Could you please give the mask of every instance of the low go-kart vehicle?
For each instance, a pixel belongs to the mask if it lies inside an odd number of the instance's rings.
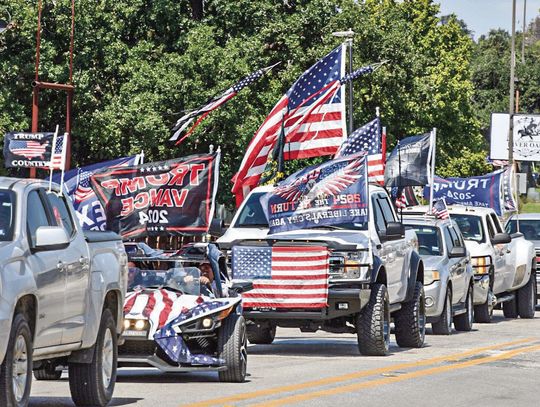
[[[130,257],[131,266],[128,281],[128,288],[124,308],[124,330],[119,348],[119,367],[155,367],[165,372],[218,371],[219,381],[232,382],[241,382],[245,380],[247,361],[246,325],[242,312],[240,292],[248,287],[227,287],[228,281],[225,262],[215,244],[190,244],[171,256],[153,257]],[[202,263],[210,263],[215,280],[211,285],[200,284],[205,281],[201,276],[201,268],[208,267]]]

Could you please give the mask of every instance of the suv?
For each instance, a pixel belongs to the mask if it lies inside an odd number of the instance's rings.
[[[110,232],[83,232],[70,202],[54,183],[49,191],[49,184],[42,181],[0,177],[0,406],[26,406],[29,400],[32,369],[37,380],[57,380],[62,372],[56,367],[68,365],[70,390],[76,405],[106,405],[112,397],[116,376],[117,341],[122,329],[122,309],[126,289],[127,259],[120,237]]]
[[[456,223],[450,220],[439,220],[425,217],[421,218],[407,217],[404,221],[405,226],[415,230],[419,244],[419,253],[424,263],[424,287],[426,295],[426,306],[427,322],[432,323],[432,333],[442,335],[449,335],[452,331],[452,322],[458,331],[471,331],[473,322],[473,295],[474,281],[472,268],[462,235]]]
[[[250,262],[254,259],[243,259],[242,248],[252,247],[265,248],[286,248],[296,254],[301,254],[320,246],[328,256],[329,277],[325,284],[328,304],[316,310],[301,306],[256,308],[244,303],[244,314],[248,321],[248,339],[253,343],[272,343],[276,326],[297,327],[303,332],[314,332],[320,329],[328,332],[357,334],[359,351],[366,355],[385,355],[389,349],[391,316],[394,320],[396,340],[400,347],[422,347],[425,338],[424,271],[423,263],[417,251],[417,239],[413,230],[406,230],[398,221],[391,202],[385,190],[381,187],[369,185],[370,204],[369,222],[362,224],[350,224],[291,231],[268,235],[268,224],[260,203],[261,196],[271,191],[273,187],[263,187],[254,189],[238,210],[229,229],[218,241],[219,247],[233,253],[232,271],[235,282],[235,264]],[[307,270],[298,270],[299,276]],[[254,279],[254,291],[258,282]]]
[[[523,234],[524,238],[529,241],[534,245],[536,256],[536,297],[539,298],[540,294],[540,261],[540,214],[536,213],[530,213],[526,214],[519,214],[519,216],[513,215],[507,220],[505,227],[506,232],[510,234],[514,234],[518,232],[517,223],[519,218],[519,232]]]
[[[495,212],[491,208],[469,207],[454,205],[447,208],[450,216],[458,225],[463,235],[467,248],[471,255],[475,283],[474,296],[475,312],[475,321],[487,323],[491,321],[492,312],[495,305],[501,304],[506,318],[534,318],[536,300],[534,292],[536,261],[534,248],[532,244],[523,238],[522,233],[511,235],[505,233]],[[410,207],[403,210],[405,214],[423,214],[427,213],[427,207]]]

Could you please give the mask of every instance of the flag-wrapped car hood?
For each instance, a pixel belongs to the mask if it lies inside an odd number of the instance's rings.
[[[228,306],[240,301],[238,298],[222,298],[214,299],[204,296],[199,296],[184,294],[165,288],[144,288],[127,293],[124,308],[124,317],[127,319],[141,319],[148,320],[150,324],[150,328],[148,334],[148,339],[153,339],[155,334],[158,330],[179,317],[182,313],[186,313],[203,304],[208,302],[217,303],[223,306]],[[213,309],[208,309],[209,313]]]

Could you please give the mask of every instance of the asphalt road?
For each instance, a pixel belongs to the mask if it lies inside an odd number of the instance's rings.
[[[505,320],[501,311],[495,311],[494,323],[488,324],[475,324],[472,333],[455,333],[448,337],[428,335],[423,349],[401,349],[392,342],[391,353],[388,357],[365,357],[358,355],[355,335],[317,333],[305,335],[294,329],[279,329],[273,345],[249,345],[247,382],[240,384],[218,383],[217,374],[209,373],[185,374],[163,374],[153,369],[120,369],[112,406],[141,406],[162,407],[188,405],[195,406],[276,406],[280,405],[317,406],[466,406],[540,406],[540,312],[538,308],[534,320]],[[33,382],[31,406],[72,406],[65,374],[61,380],[52,382]]]

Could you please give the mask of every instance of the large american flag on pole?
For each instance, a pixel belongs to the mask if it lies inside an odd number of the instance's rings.
[[[279,247],[234,246],[232,253],[233,279],[238,280],[253,280],[253,289],[242,294],[243,306],[249,308],[323,308],[327,306],[328,299],[329,254],[328,249],[322,246]]]
[[[359,128],[352,133],[343,144],[336,155],[336,158],[351,155],[360,152],[367,152],[368,176],[369,182],[384,184],[384,166],[381,136],[380,118],[377,118]]]
[[[271,66],[257,70],[244,78],[231,87],[226,90],[221,94],[209,100],[202,106],[187,113],[178,120],[173,128],[174,133],[170,140],[171,141],[177,141],[176,144],[180,144],[184,139],[188,137],[206,116],[212,111],[225,103],[236,95],[241,90],[245,87],[253,83],[277,65],[277,63]],[[193,121],[193,120],[198,117],[196,121],[186,134],[180,139],[179,138],[181,134]]]
[[[233,193],[237,195],[242,194],[244,186],[256,187],[266,166],[268,158],[276,143],[282,127],[285,133],[285,145],[284,149],[285,159],[302,158],[334,154],[341,144],[346,133],[344,91],[340,86],[336,88],[335,83],[345,75],[345,45],[342,44],[316,63],[301,75],[275,106],[255,134],[248,147],[237,174],[233,178]]]

